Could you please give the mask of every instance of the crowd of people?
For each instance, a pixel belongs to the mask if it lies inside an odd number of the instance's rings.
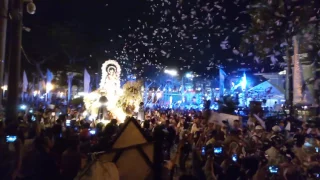
[[[252,116],[247,123],[240,120],[228,120],[220,122],[215,121],[213,115],[209,118],[208,114],[194,110],[179,110],[159,109],[157,110],[149,110],[144,120],[139,121],[144,132],[155,144],[155,163],[160,162],[161,169],[155,167],[156,174],[161,173],[157,178],[164,179],[203,179],[208,180],[225,179],[229,180],[246,179],[250,180],[277,179],[291,180],[300,179],[320,179],[319,149],[320,145],[319,139],[320,133],[318,128],[305,123],[300,127],[290,127],[290,122],[286,120],[274,125],[271,131],[267,131],[263,124]],[[53,111],[41,109],[33,112],[25,111],[19,115],[19,123],[6,125],[4,121],[0,121],[0,169],[1,179],[30,180],[39,180],[74,179],[84,166],[88,154],[93,152],[104,151],[110,148],[111,143],[123,124],[113,119],[106,125],[101,122],[93,122],[85,119],[81,111],[70,111],[65,114],[57,109]]]

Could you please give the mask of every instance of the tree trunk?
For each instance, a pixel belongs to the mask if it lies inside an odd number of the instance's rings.
[[[19,85],[21,81],[20,82],[21,64],[21,52],[22,30],[22,18],[23,10],[22,5],[23,7],[23,1],[21,0],[13,0],[11,5],[12,9],[12,21],[11,19],[12,26],[11,33],[12,31],[11,45],[10,49],[11,53],[11,55],[9,63],[9,67],[8,90],[8,96],[6,110],[6,119],[7,123],[17,123],[18,121],[18,114],[19,96],[19,92],[20,90]]]

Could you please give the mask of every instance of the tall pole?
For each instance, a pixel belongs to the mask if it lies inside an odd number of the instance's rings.
[[[19,94],[20,75],[21,67],[21,54],[22,32],[22,17],[23,13],[22,12],[23,0],[12,0],[12,10],[11,14],[12,18],[11,43],[10,52],[11,50],[11,56],[9,60],[9,67],[8,90],[8,96],[6,110],[6,120],[8,123],[17,121],[18,114]]]
[[[3,80],[5,60],[6,42],[7,23],[8,15],[8,0],[1,0],[0,3],[0,108],[2,108],[2,100],[3,96],[2,95],[4,91],[2,87],[4,86]]]

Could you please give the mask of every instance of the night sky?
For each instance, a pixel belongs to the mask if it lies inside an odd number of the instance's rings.
[[[47,68],[58,71],[71,63],[73,68],[83,69],[85,67],[94,71],[99,71],[102,63],[108,59],[117,59],[123,67],[123,72],[134,73],[140,77],[153,76],[167,67],[175,68],[182,72],[194,71],[206,77],[217,75],[217,67],[221,65],[225,67],[227,72],[231,73],[239,68],[251,68],[253,72],[267,71],[275,71],[275,67],[270,67],[270,59],[258,64],[254,61],[254,53],[243,54],[238,50],[242,35],[247,29],[250,24],[250,17],[245,13],[248,0],[181,0],[177,1],[161,0],[93,0],[89,1],[81,0],[34,0],[37,10],[35,15],[24,14],[24,26],[31,28],[31,32],[23,32],[23,47],[26,53],[22,55],[23,69],[34,70],[34,62],[45,62],[40,66],[43,70]]]

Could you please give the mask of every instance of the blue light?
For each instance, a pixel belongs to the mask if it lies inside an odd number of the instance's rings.
[[[24,110],[28,107],[25,105],[21,105],[20,108],[22,110]]]
[[[243,91],[244,89],[245,91],[247,84],[247,82],[246,75],[244,72],[242,79],[240,83]]]
[[[193,78],[193,75],[190,73],[188,73],[184,76],[186,76],[186,78]]]

